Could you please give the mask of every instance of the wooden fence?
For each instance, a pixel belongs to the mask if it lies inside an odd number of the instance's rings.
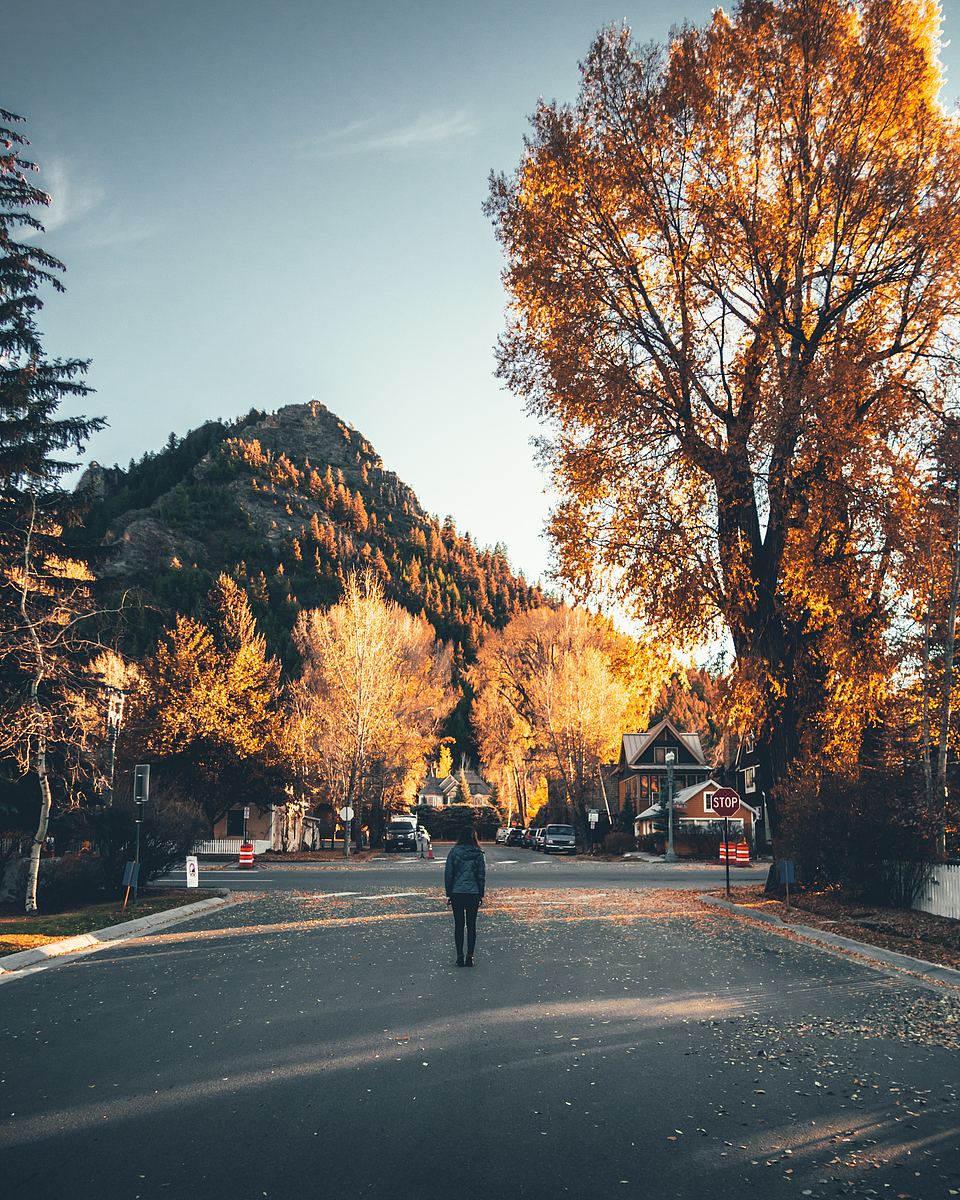
[[[944,863],[934,867],[932,880],[924,895],[916,901],[913,907],[932,914],[956,919],[960,919],[960,863]]]

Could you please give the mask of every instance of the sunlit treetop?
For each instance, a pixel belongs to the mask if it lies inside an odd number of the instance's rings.
[[[511,321],[500,347],[500,374],[553,430],[547,452],[560,498],[551,526],[560,574],[585,593],[606,586],[667,637],[690,643],[724,626],[731,633],[748,697],[741,719],[785,727],[792,746],[778,750],[781,771],[804,737],[820,746],[850,746],[875,706],[888,670],[883,637],[923,519],[919,493],[946,396],[960,299],[960,129],[940,101],[940,10],[927,0],[744,0],[731,15],[718,11],[704,27],[683,27],[668,46],[637,47],[623,27],[601,32],[582,65],[581,95],[573,106],[539,104],[517,174],[492,180],[488,208],[506,252]]]

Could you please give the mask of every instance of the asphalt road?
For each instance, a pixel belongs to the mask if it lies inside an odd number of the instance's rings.
[[[653,861],[597,862],[582,858],[548,856],[531,851],[484,844],[490,887],[657,887],[686,888],[707,890],[723,886],[725,871],[719,864],[683,863],[668,865]],[[443,864],[449,844],[435,844],[435,859],[430,861],[411,854],[381,854],[360,865],[329,862],[277,864],[275,860],[261,859],[253,870],[240,869],[236,863],[213,864],[200,862],[200,886],[224,886],[235,890],[294,889],[334,892],[352,889],[358,879],[362,888],[442,887]],[[768,873],[767,863],[730,870],[733,884],[763,881]],[[164,882],[184,887],[186,874],[182,868],[171,873]]]
[[[451,924],[433,869],[376,864],[339,873],[344,887],[262,887],[212,915],[0,986],[0,1192],[29,1200],[301,1197],[447,1200],[645,1197],[947,1197],[960,1191],[957,1137],[960,1013],[957,997],[700,909],[689,891],[578,881],[579,867],[530,869],[518,887],[503,862],[492,865],[475,969],[453,966]]]

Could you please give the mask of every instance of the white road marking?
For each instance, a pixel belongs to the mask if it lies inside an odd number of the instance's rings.
[[[376,900],[388,898],[392,898],[409,897],[422,895],[425,893],[412,891],[407,892],[391,893],[382,893],[362,895],[358,893],[359,898],[366,899]]]

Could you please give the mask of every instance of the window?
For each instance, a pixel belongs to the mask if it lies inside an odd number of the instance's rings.
[[[744,746],[744,751],[746,755],[753,755],[755,748],[755,741],[753,736],[749,736],[745,739]]]
[[[706,791],[704,794],[704,812],[713,812],[713,799],[714,791]]]
[[[227,812],[226,837],[244,837],[244,818],[242,809],[234,809]]]
[[[747,793],[753,793],[756,791],[755,776],[755,768],[751,766],[744,769],[744,791]]]
[[[677,762],[677,747],[668,745],[654,746],[654,762],[659,765],[666,765],[667,761],[667,754],[672,753],[674,762]]]

